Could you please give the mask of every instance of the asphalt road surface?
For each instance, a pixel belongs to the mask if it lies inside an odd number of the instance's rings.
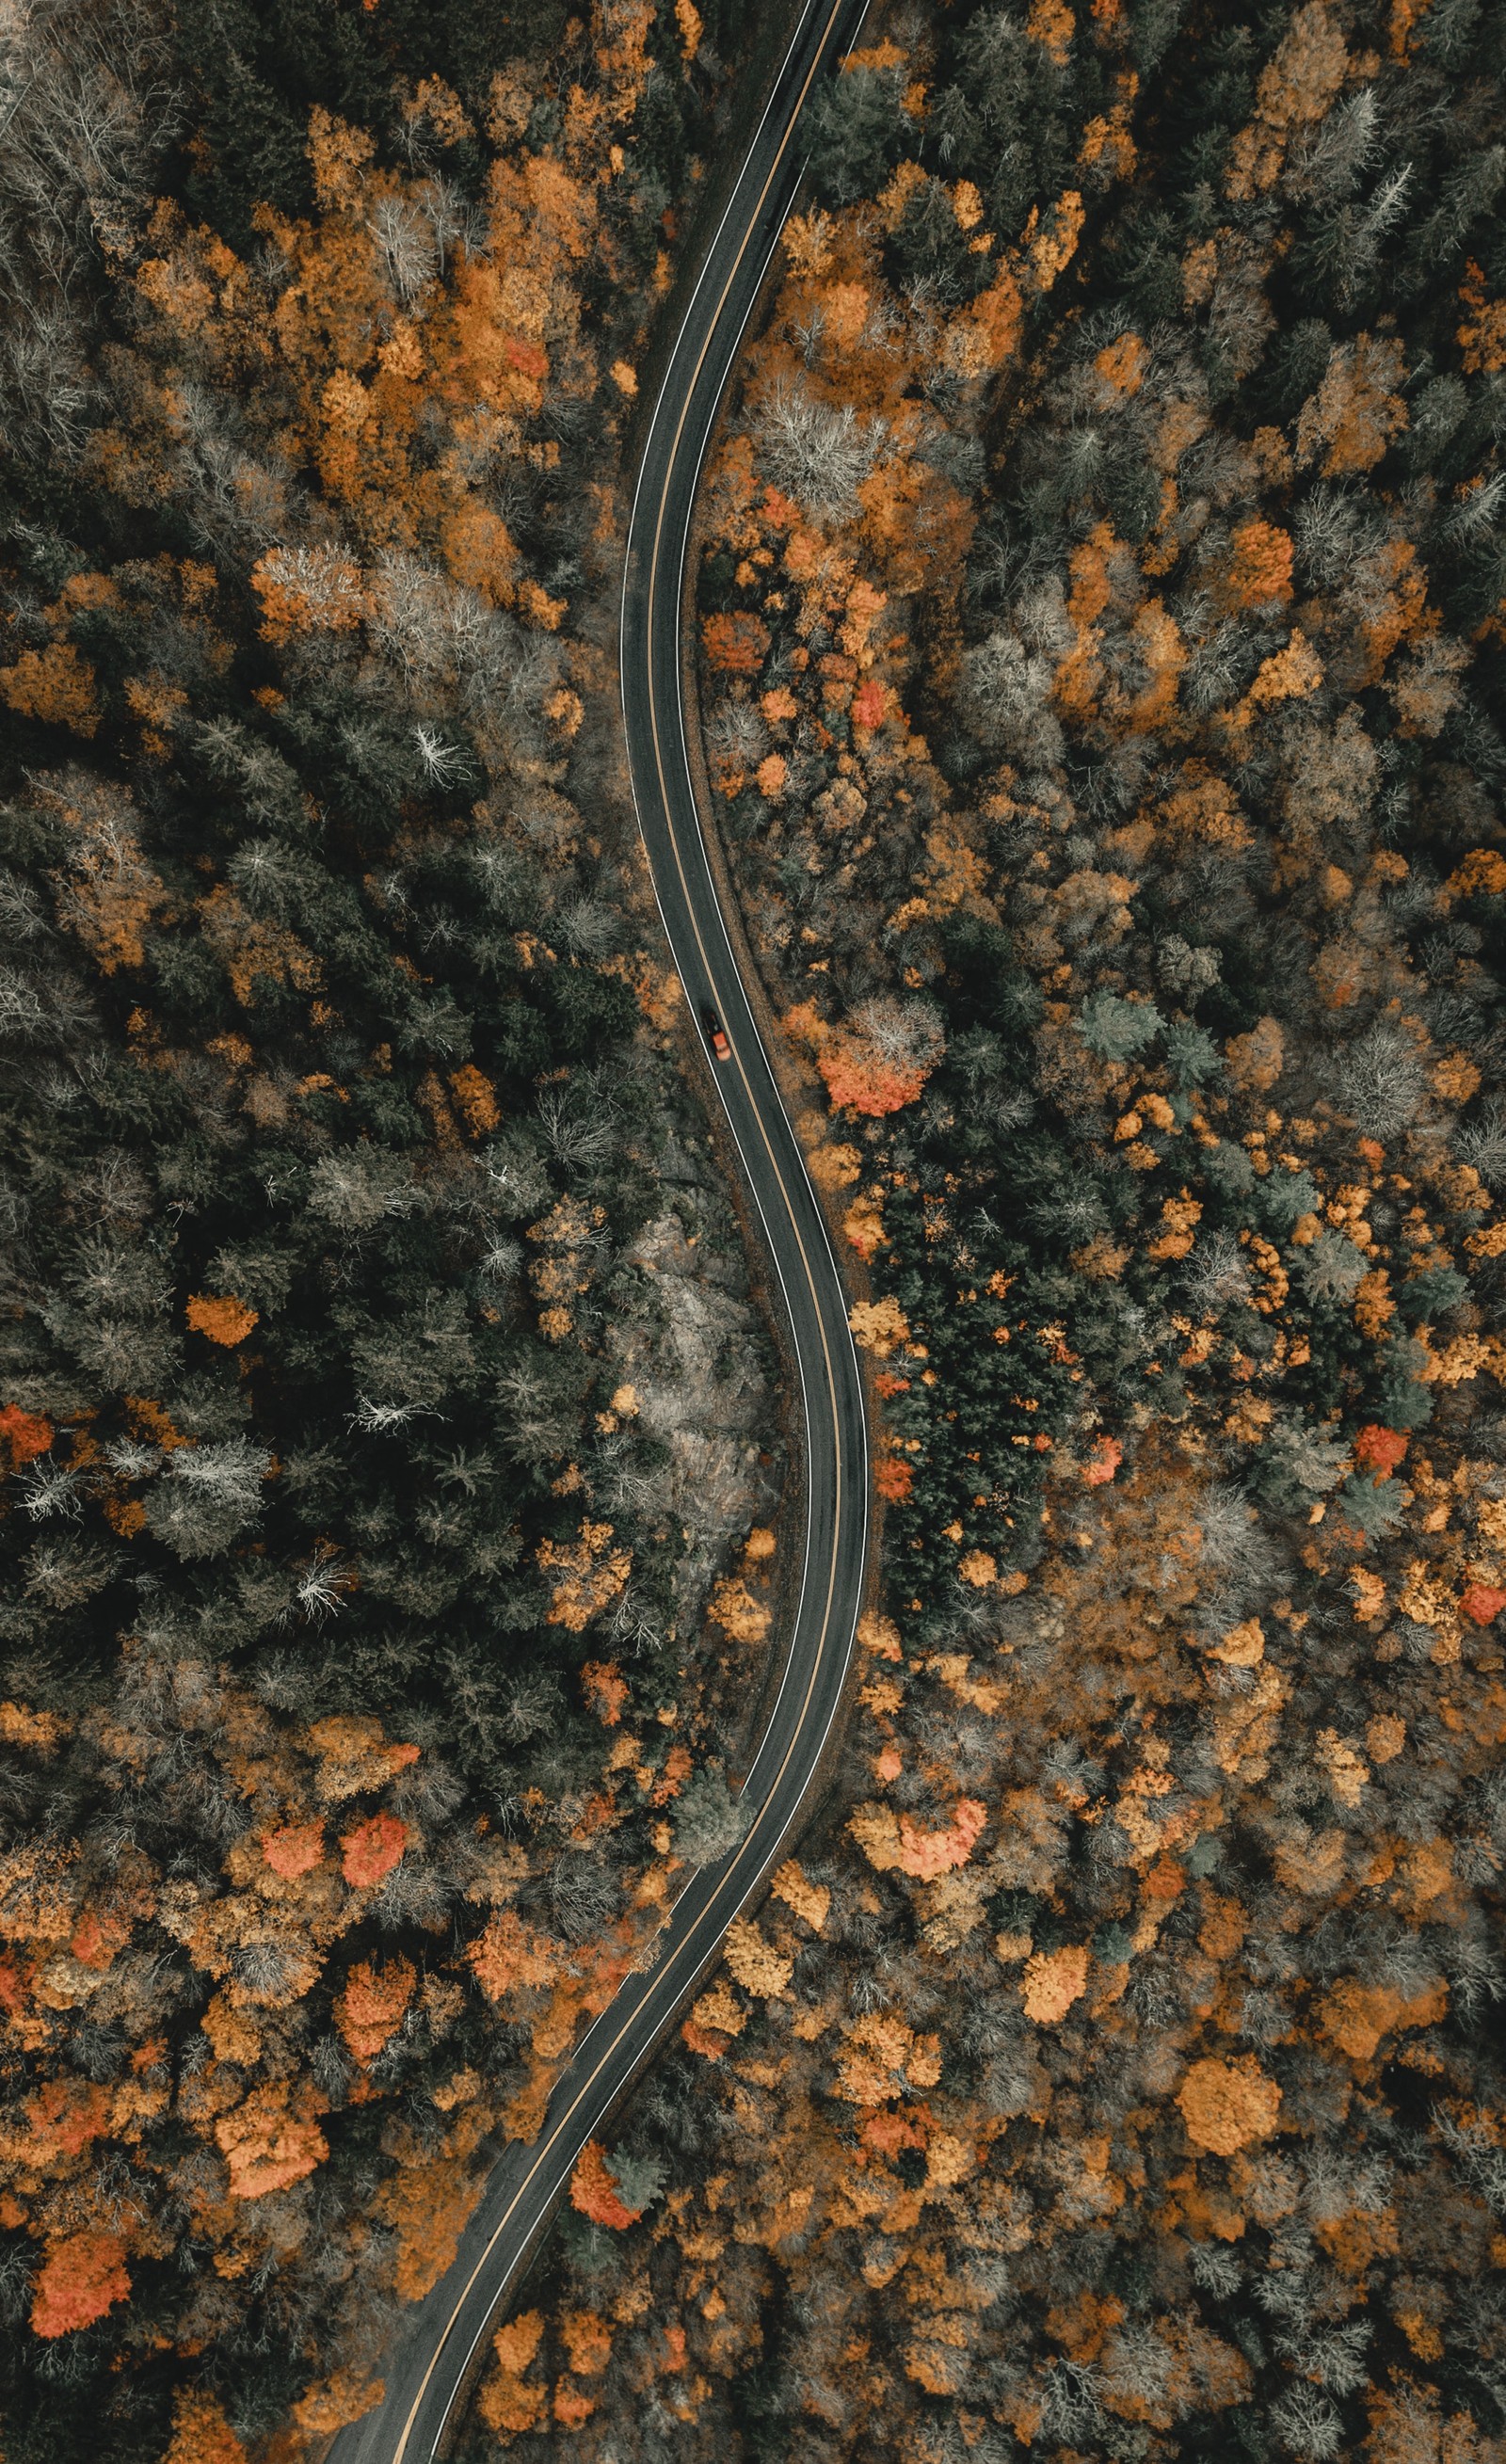
[[[681,326],[648,437],[630,535],[620,634],[624,711],[634,795],[672,953],[730,1123],[782,1291],[802,1390],[806,1485],[804,1560],[798,1606],[779,1694],[740,1800],[749,1823],[741,1844],[719,1864],[696,1871],[635,1970],[587,2034],[557,2084],[539,2138],[499,2157],[450,2270],[411,2314],[385,2365],[386,2401],[335,2439],[329,2464],[426,2464],[442,2453],[515,2286],[584,2145],[680,2013],[740,1910],[758,1895],[795,1832],[838,1706],[851,1657],[864,1574],[869,1475],[862,1391],[839,1273],[803,1159],[750,1011],[706,858],[688,766],[681,696],[682,606],[688,537],[700,465],[741,336],[801,177],[800,111],[818,80],[854,41],[866,0],[808,0]],[[731,1055],[715,1060],[701,1016],[709,1006],[722,1022]]]

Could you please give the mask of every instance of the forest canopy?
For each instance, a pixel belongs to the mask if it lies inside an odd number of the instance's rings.
[[[876,1436],[884,1592],[866,1620],[847,1761],[822,1824],[735,1933],[622,2145],[668,2162],[662,2203],[637,2223],[559,2235],[555,2278],[531,2285],[528,2359],[499,2349],[467,2454],[786,2458],[942,2464],[1205,2457],[1391,2464],[1499,2457],[1506,2432],[1506,2192],[1499,2037],[1506,1561],[1501,1074],[1506,148],[1498,8],[1311,0],[1272,8],[985,3],[881,13],[812,107],[809,173],[705,484],[697,644],[709,785],[816,1175],[843,1238]],[[570,2338],[587,2311],[611,2348],[584,2365]]]
[[[445,2269],[495,2147],[533,2132],[572,2041],[637,1955],[700,1837],[769,1624],[765,1517],[780,1494],[769,1361],[723,1177],[676,1059],[680,996],[653,919],[617,750],[612,641],[624,435],[696,161],[726,85],[736,20],[612,0],[590,16],[404,6],[156,7],[41,5],[16,17],[0,172],[5,238],[1,866],[4,1017],[0,1954],[4,2437],[9,2458],[188,2464],[302,2453],[375,2402],[393,2323]],[[732,1586],[749,1608],[735,1640],[712,1608]]]
[[[579,2153],[550,2242],[497,2328],[455,2450],[463,2464],[1499,2464],[1506,2453],[1506,2180],[1499,1877],[1506,1849],[1506,23],[1496,0],[959,0],[879,11],[808,107],[807,169],[702,478],[687,654],[707,795],[788,1098],[842,1257],[872,1416],[876,1554],[844,1738],[821,1815],[742,1914],[651,2074]],[[732,0],[529,7],[51,0],[19,17],[1,165],[3,499],[4,1594],[0,1601],[0,2291],[9,2464],[294,2464],[378,2402],[390,2339],[449,2261],[493,2150],[537,2133],[551,2082],[694,1867],[737,1837],[737,1757],[786,1603],[779,1382],[725,1160],[678,1058],[686,1034],[624,791],[612,646],[636,416],[764,73]]]

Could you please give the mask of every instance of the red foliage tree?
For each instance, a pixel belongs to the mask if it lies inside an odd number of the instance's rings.
[[[44,1417],[26,1413],[13,1403],[0,1409],[0,1436],[9,1447],[12,1467],[18,1467],[48,1450],[54,1442],[54,1428]]]
[[[604,2149],[594,2139],[583,2149],[572,2173],[569,2194],[572,2207],[591,2221],[615,2230],[624,2230],[634,2222],[641,2211],[630,2209],[622,2201],[617,2185],[609,2169]]]
[[[353,1887],[373,1887],[401,1862],[409,1839],[404,1822],[389,1814],[378,1814],[342,1837],[342,1868],[345,1881]]]
[[[1409,1441],[1407,1433],[1395,1431],[1379,1424],[1368,1424],[1360,1430],[1354,1443],[1353,1452],[1356,1464],[1370,1468],[1378,1480],[1394,1472],[1406,1456]]]
[[[92,2323],[130,2294],[131,2284],[122,2243],[112,2234],[86,2233],[72,2234],[52,2246],[37,2279],[31,2316],[32,2328],[38,2337],[53,2339]]]

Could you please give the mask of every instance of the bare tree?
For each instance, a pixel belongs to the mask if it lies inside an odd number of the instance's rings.
[[[73,458],[81,443],[89,388],[85,351],[88,326],[79,307],[84,275],[101,240],[123,237],[146,204],[149,164],[171,131],[178,101],[166,81],[163,39],[149,11],[135,0],[112,0],[88,11],[60,0],[13,0],[0,24],[0,385],[12,443],[33,454]]]
[[[370,228],[385,258],[389,282],[401,305],[408,308],[435,275],[439,266],[439,246],[434,223],[405,198],[385,198],[378,207]]]
[[[833,409],[802,387],[792,388],[780,385],[765,404],[759,421],[758,442],[761,457],[775,482],[816,515],[828,519],[841,518],[855,510],[857,488],[874,467],[888,434],[887,426],[880,418],[860,419],[850,404]]]

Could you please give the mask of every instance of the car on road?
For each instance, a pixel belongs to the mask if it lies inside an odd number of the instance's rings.
[[[701,1007],[701,1023],[715,1058],[720,1065],[731,1059],[731,1045],[719,1016],[708,1004]]]

